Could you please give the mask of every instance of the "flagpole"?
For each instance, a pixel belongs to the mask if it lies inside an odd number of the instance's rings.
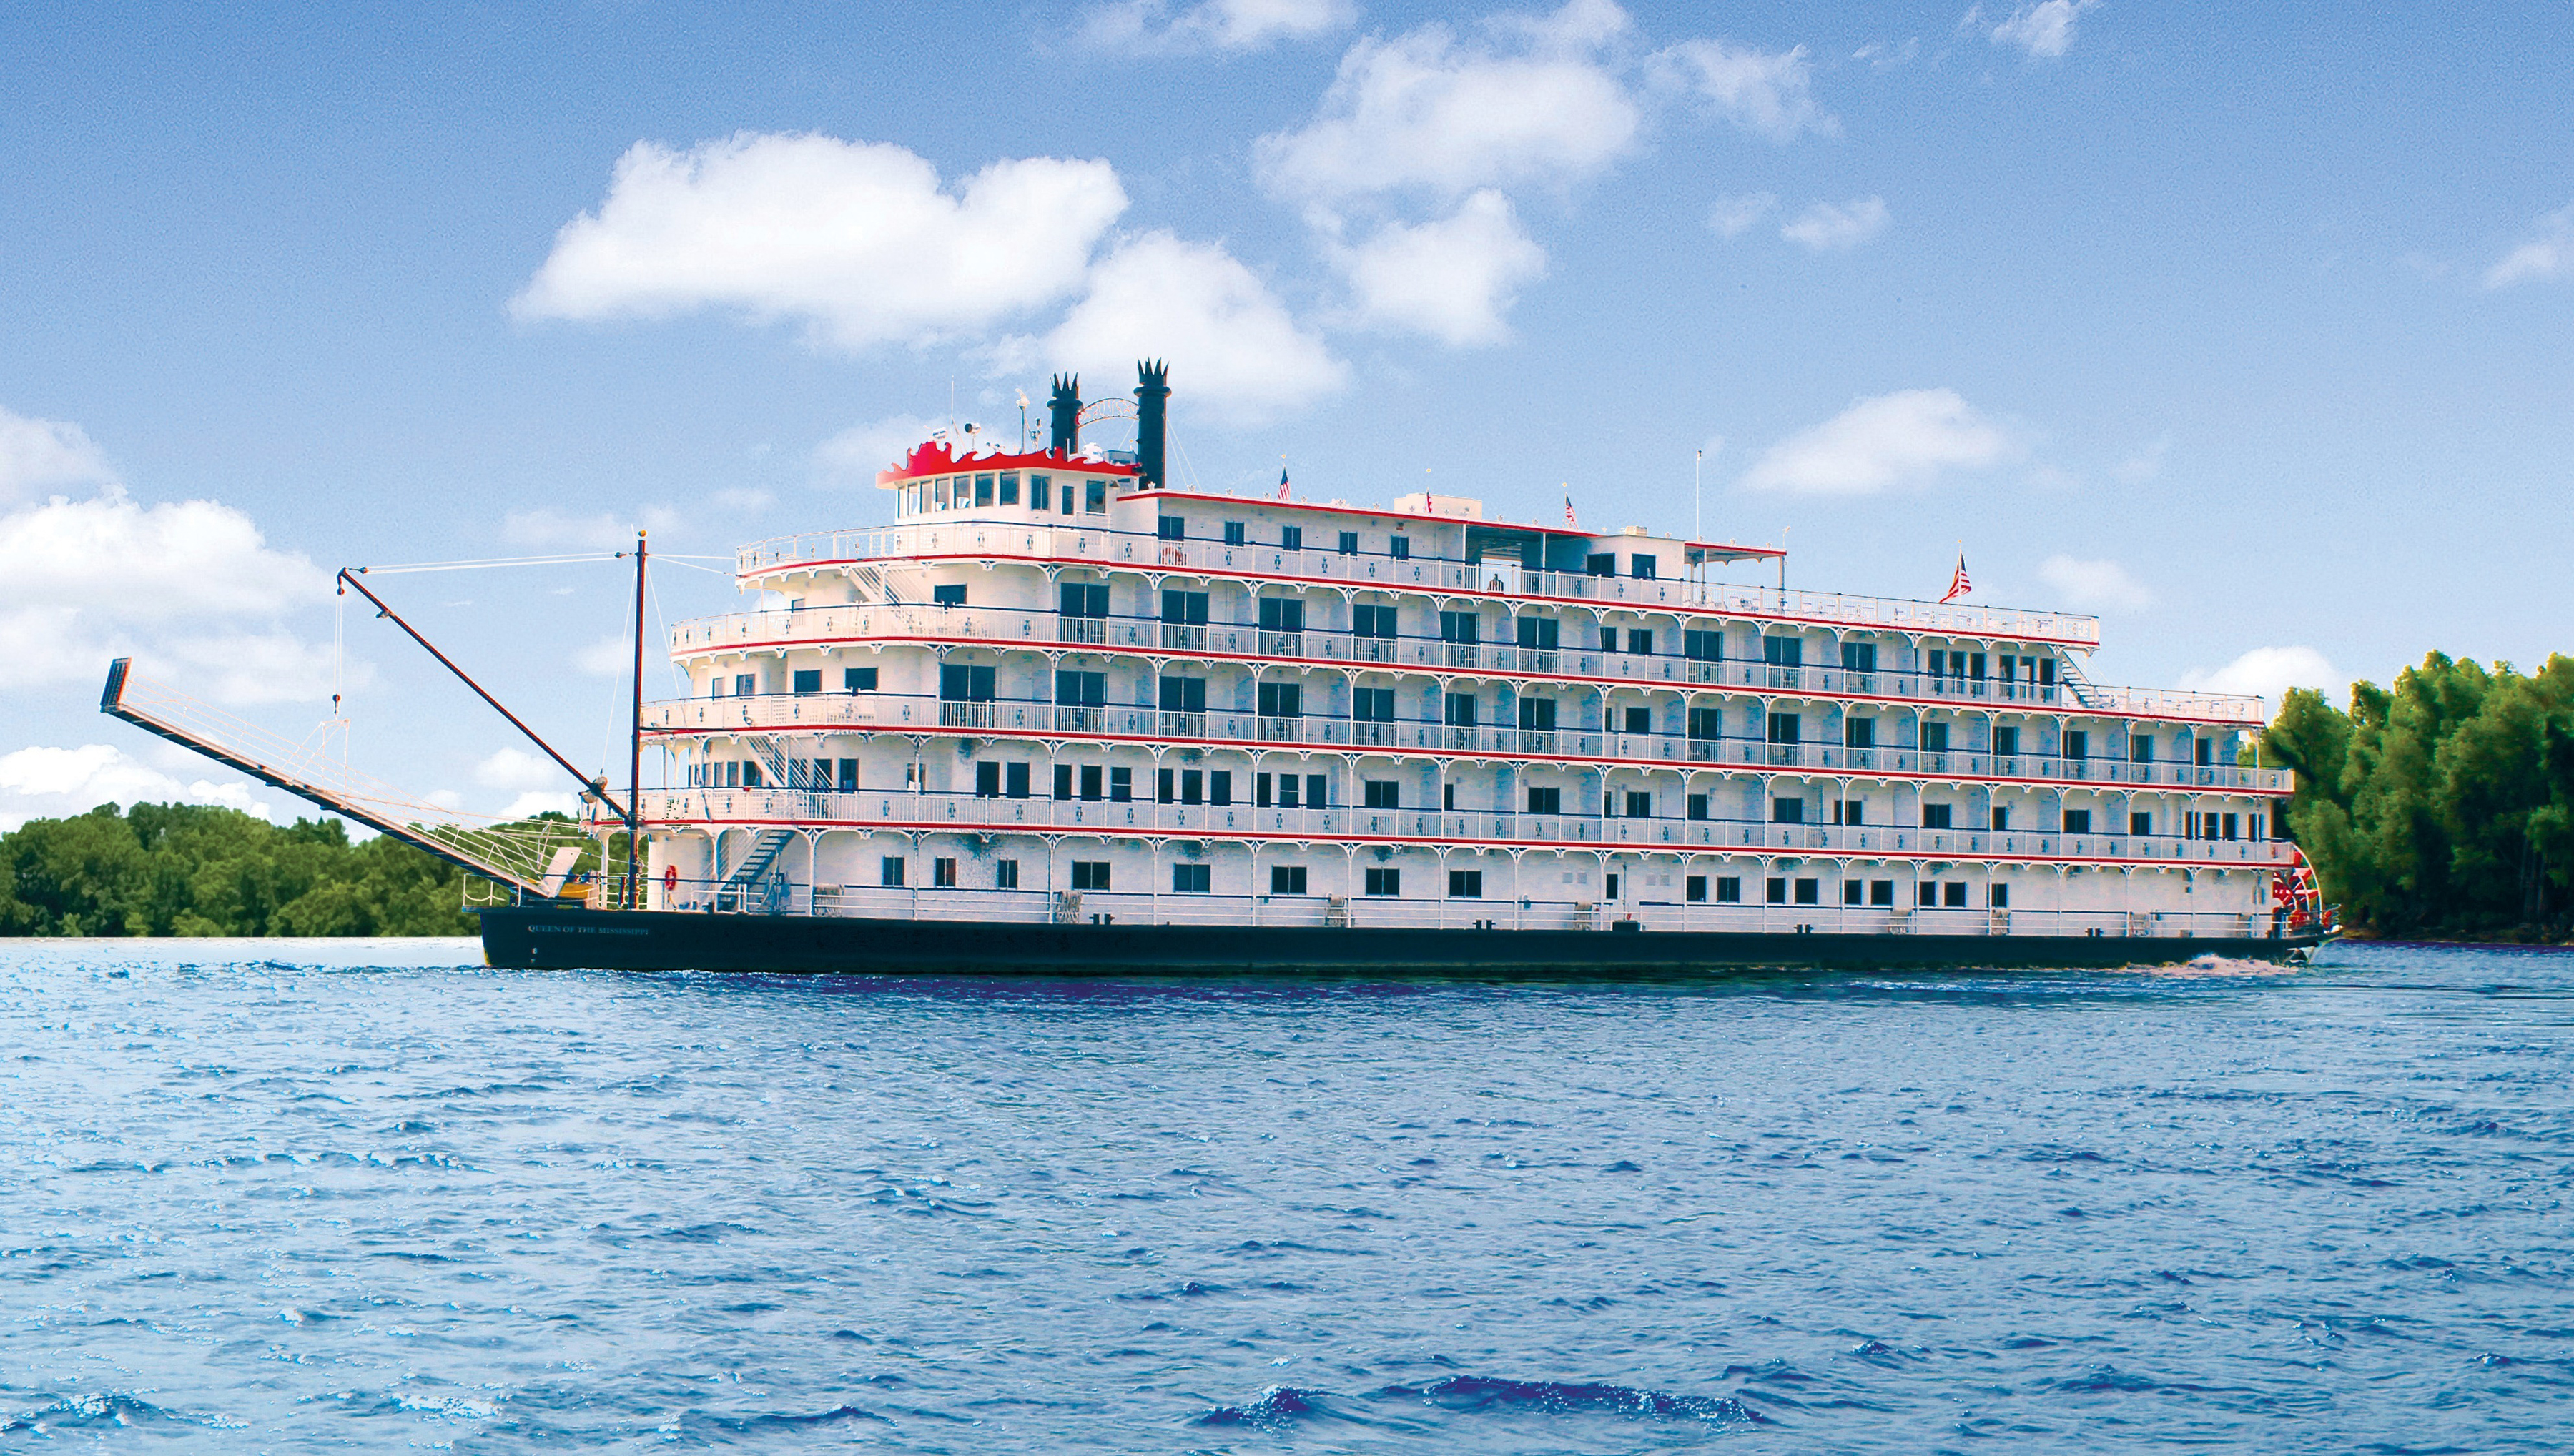
[[[1694,461],[1693,499],[1694,506],[1693,519],[1693,540],[1703,538],[1703,509],[1701,492],[1702,488],[1704,453],[1703,448],[1695,452]]]

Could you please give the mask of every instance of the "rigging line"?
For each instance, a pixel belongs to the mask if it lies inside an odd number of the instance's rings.
[[[489,558],[352,567],[360,574],[378,575],[518,566],[553,565],[617,560],[617,553],[580,553],[512,558]]]
[[[655,553],[653,559],[720,576],[728,576],[736,574],[732,571],[696,564],[696,560],[723,560],[728,558],[719,557],[681,558]]]

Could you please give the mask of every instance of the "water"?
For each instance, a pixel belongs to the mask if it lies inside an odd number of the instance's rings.
[[[0,945],[0,1448],[296,1452],[399,1449],[1265,1452],[1954,1451],[2215,1446],[2309,1452],[2556,1450],[2574,1416],[2567,1057],[2574,956],[2341,947],[2313,970],[1773,980],[1689,988],[887,982],[485,972],[464,943]]]

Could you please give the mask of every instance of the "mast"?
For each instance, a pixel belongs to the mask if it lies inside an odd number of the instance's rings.
[[[630,744],[630,793],[628,804],[629,864],[626,879],[626,902],[629,908],[640,908],[637,891],[641,852],[640,829],[640,780],[645,604],[646,531],[639,527],[636,557],[636,588],[634,638],[633,703]]]

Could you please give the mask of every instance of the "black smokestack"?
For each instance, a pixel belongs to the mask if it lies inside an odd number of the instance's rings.
[[[1077,386],[1077,375],[1054,375],[1049,405],[1051,419],[1050,448],[1068,454],[1077,449],[1078,417],[1080,402]]]
[[[1165,464],[1167,399],[1170,392],[1167,382],[1167,364],[1162,361],[1139,362],[1139,383],[1135,393],[1138,406],[1137,463],[1149,489],[1166,484]]]

